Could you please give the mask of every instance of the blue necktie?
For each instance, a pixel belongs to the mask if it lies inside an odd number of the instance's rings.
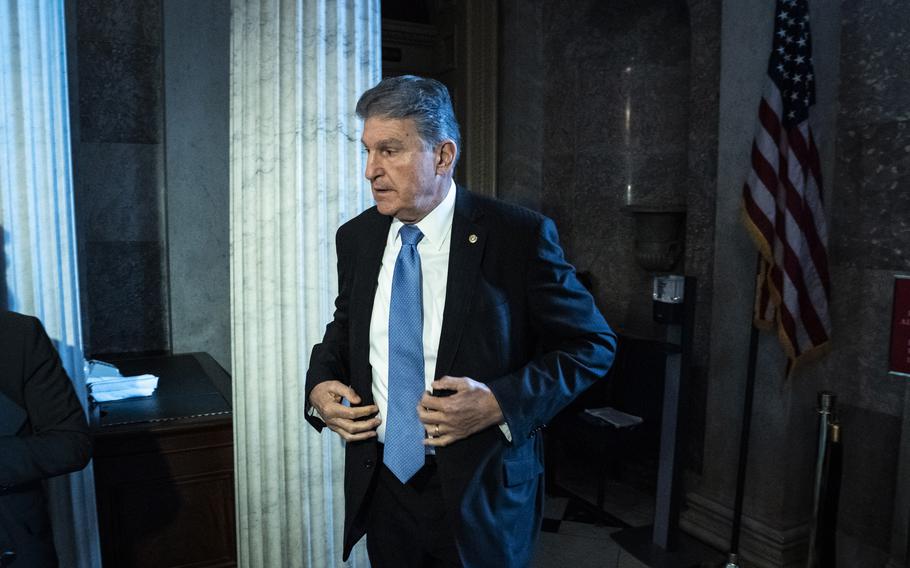
[[[423,339],[423,315],[421,267],[417,245],[424,235],[415,225],[403,225],[399,232],[402,243],[396,262],[393,276],[389,320],[389,352],[388,397],[384,456],[383,461],[388,468],[402,483],[406,483],[425,463],[424,430],[417,416],[417,406],[425,389]]]

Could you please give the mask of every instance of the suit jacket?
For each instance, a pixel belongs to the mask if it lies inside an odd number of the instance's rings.
[[[539,432],[554,415],[594,381],[605,375],[612,361],[616,338],[562,254],[553,222],[532,211],[476,195],[458,187],[453,221],[446,298],[435,376],[467,376],[487,384],[499,403],[513,440],[509,443],[496,425],[436,451],[444,499],[456,520],[456,541],[464,566],[528,566],[542,517],[543,495],[543,442]],[[372,374],[369,362],[369,327],[380,266],[391,218],[382,215],[373,207],[342,226],[336,234],[339,290],[333,321],[327,326],[323,342],[314,347],[307,376],[306,395],[317,383],[335,378],[351,385],[367,405],[372,403]],[[365,532],[366,497],[378,464],[376,439],[346,444],[344,559]],[[315,416],[307,418],[319,430],[325,425]]]
[[[0,399],[7,412],[20,415],[23,419],[4,423],[9,431],[0,431],[0,553],[11,551],[15,553],[15,567],[41,568],[58,565],[41,480],[80,469],[88,463],[91,453],[91,441],[84,412],[56,351],[39,321],[35,318],[0,310]]]

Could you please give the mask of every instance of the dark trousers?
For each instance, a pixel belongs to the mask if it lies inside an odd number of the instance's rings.
[[[368,508],[367,539],[367,550],[372,568],[460,568],[461,564],[455,543],[453,520],[446,510],[434,456],[428,456],[426,465],[406,484],[402,484],[384,465],[380,466]]]

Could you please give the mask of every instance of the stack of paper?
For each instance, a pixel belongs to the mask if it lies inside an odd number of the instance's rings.
[[[151,396],[156,389],[159,377],[149,374],[127,377],[122,376],[116,367],[107,363],[93,360],[86,363],[86,379],[89,395],[97,402],[106,402],[131,398]]]
[[[623,412],[611,407],[601,407],[603,408],[585,409],[586,413],[612,425],[617,428],[627,428],[643,423],[643,418]]]

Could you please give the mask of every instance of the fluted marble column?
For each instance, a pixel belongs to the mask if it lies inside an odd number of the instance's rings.
[[[309,354],[331,317],[336,289],[334,234],[337,226],[366,207],[369,194],[363,178],[359,137],[360,125],[353,112],[358,95],[380,79],[380,0],[234,0],[231,36],[231,274],[232,340],[239,564],[248,567],[341,566],[343,507],[343,449],[339,438],[330,432],[318,435],[304,420],[304,383]],[[348,565],[367,565],[362,545]]]
[[[65,52],[64,9],[63,0],[5,0],[0,3],[0,230],[3,253],[0,257],[0,305],[40,318],[57,348],[82,402],[86,402],[79,302]],[[62,566],[100,566],[92,465],[80,472],[50,480],[50,505],[58,554]]]

